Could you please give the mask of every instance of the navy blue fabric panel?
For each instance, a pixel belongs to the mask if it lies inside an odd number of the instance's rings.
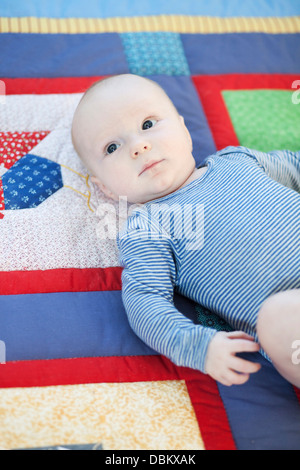
[[[133,332],[128,323],[126,314],[123,307],[120,291],[105,291],[103,292],[87,292],[15,295],[0,296],[0,309],[1,339],[6,344],[6,361],[21,360],[50,359],[58,358],[133,355],[156,354],[142,342]]]
[[[0,37],[1,60],[0,65],[0,76],[13,78],[20,77],[55,77],[107,75],[130,72],[120,37],[118,33],[89,34],[61,34],[57,35],[45,34],[25,34],[3,33]],[[254,73],[300,73],[300,34],[292,34],[269,35],[258,33],[248,33],[246,34],[211,34],[207,35],[195,34],[182,34],[181,37],[191,74]]]
[[[79,76],[106,75],[129,72],[128,66],[120,36],[116,33],[92,34],[25,34],[3,33],[0,37],[1,60],[0,65],[0,77],[56,77]],[[254,73],[300,73],[300,34],[274,34],[248,33],[246,34],[182,34],[181,37],[191,74]]]
[[[264,73],[268,74],[277,73],[295,74],[300,72],[300,34],[273,34],[251,33],[230,33],[226,34],[211,34],[207,35],[195,34],[182,34],[181,37],[189,67],[192,75],[199,74],[251,73]]]
[[[101,291],[97,292],[60,293],[16,295],[0,296],[0,338],[6,345],[6,361],[49,359],[85,357],[94,357],[144,355],[158,354],[143,343],[135,334],[129,325],[123,305],[120,291]],[[186,299],[176,295],[175,302],[192,320],[195,314],[194,304]]]
[[[182,76],[174,76],[156,75],[147,77],[153,79],[162,86],[175,105],[179,113],[184,117],[186,125],[191,135],[193,142],[193,153],[197,166],[203,163],[207,156],[213,154],[216,150],[215,144],[204,112],[200,100],[193,83],[190,77]]]
[[[219,384],[219,389],[229,420],[232,432],[239,450],[300,450],[300,410],[299,403],[293,388],[287,381],[280,376],[273,366],[259,354],[255,354],[251,360],[261,363],[263,367],[258,373],[252,374],[249,381],[245,385],[228,387]]]
[[[0,77],[15,78],[45,77],[49,78],[56,77],[105,75],[129,72],[119,33],[87,34],[26,34],[4,33],[0,36],[1,59],[0,64]]]

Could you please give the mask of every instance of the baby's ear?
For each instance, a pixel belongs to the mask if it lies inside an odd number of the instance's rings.
[[[112,199],[116,200],[118,199],[116,195],[107,188],[97,177],[93,176],[91,176],[91,182],[97,185],[102,192],[108,197]]]

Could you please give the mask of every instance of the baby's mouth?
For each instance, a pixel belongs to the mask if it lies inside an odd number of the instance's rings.
[[[141,172],[139,174],[140,177],[143,173],[152,168],[164,160],[162,159],[160,160],[153,161],[155,160],[150,161],[143,166]]]

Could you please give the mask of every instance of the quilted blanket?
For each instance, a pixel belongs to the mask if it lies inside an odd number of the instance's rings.
[[[198,371],[176,366],[144,344],[130,329],[121,299],[121,271],[115,237],[115,221],[122,209],[118,203],[112,204],[91,182],[72,145],[70,131],[73,113],[84,91],[99,78],[122,73],[131,73],[152,78],[164,88],[182,115],[192,136],[196,163],[201,164],[207,156],[228,145],[241,145],[262,150],[285,149],[300,150],[300,0],[226,0],[188,0],[118,1],[2,0],[0,4],[0,424],[0,449],[42,449],[167,450],[300,449],[300,393],[280,376],[271,364],[258,355],[263,368],[243,386],[224,387]],[[175,302],[179,309],[194,321],[219,329],[227,329],[215,316],[176,294]]]

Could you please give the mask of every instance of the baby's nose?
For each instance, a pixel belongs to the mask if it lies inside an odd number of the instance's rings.
[[[147,151],[151,150],[151,144],[147,142],[142,142],[133,146],[132,151],[132,157],[135,158]]]

